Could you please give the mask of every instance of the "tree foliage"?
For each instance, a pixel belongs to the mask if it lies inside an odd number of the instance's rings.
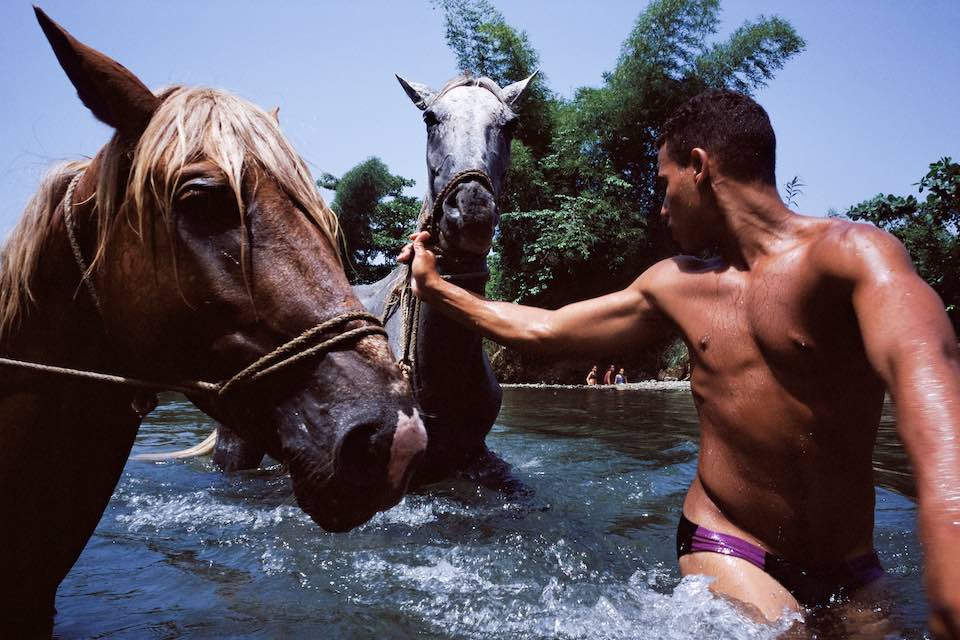
[[[943,299],[955,329],[960,329],[960,239],[957,234],[960,227],[960,165],[947,157],[930,165],[928,173],[917,183],[919,195],[926,191],[926,196],[922,201],[913,195],[899,196],[881,194],[851,207],[844,215],[849,219],[869,222],[895,235],[905,246],[919,274]]]
[[[526,32],[517,30],[506,23],[501,13],[485,0],[436,0],[434,4],[443,10],[447,44],[456,56],[459,69],[491,78],[502,87],[526,78],[538,70],[540,57],[530,43]],[[528,87],[522,102],[516,108],[520,121],[515,139],[533,150],[538,157],[547,149],[551,135],[550,107],[555,98],[548,88],[546,77],[541,71]]]
[[[421,207],[421,200],[403,194],[403,189],[415,185],[414,180],[391,174],[388,168],[379,158],[371,157],[347,171],[340,179],[325,172],[317,182],[319,187],[336,191],[331,207],[337,215],[343,234],[346,263],[350,265],[348,275],[353,284],[373,282],[387,275],[394,265],[394,259],[413,229]]]
[[[802,189],[807,186],[797,174],[792,179],[784,183],[784,200],[786,205],[791,208],[796,209],[797,207],[797,199],[804,193]]]
[[[605,293],[625,285],[647,266],[671,253],[672,246],[657,216],[662,196],[656,189],[656,140],[663,122],[683,102],[707,88],[732,88],[749,94],[767,84],[787,61],[803,49],[805,43],[786,20],[765,16],[745,23],[724,40],[715,41],[720,25],[720,0],[654,0],[640,13],[621,48],[615,67],[603,76],[602,86],[581,88],[568,100],[548,90],[543,76],[520,115],[533,121],[532,131],[517,137],[512,146],[513,163],[502,205],[504,213],[496,247],[500,272],[493,280],[491,293],[505,299],[550,306]],[[462,67],[472,68],[504,84],[519,79],[539,60],[526,34],[511,27],[486,0],[440,0],[436,3],[445,11],[446,39]]]

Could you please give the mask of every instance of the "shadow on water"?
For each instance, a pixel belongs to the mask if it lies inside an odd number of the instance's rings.
[[[773,638],[786,629],[753,624],[728,604],[711,596],[702,578],[679,579],[673,554],[675,528],[682,498],[697,466],[697,423],[691,400],[686,392],[510,389],[505,392],[503,410],[487,442],[510,464],[529,492],[508,496],[461,481],[441,483],[409,496],[399,505],[346,535],[320,531],[291,501],[291,483],[279,466],[255,473],[223,477],[204,459],[167,463],[130,462],[94,537],[59,592],[56,633],[62,637],[156,638],[179,637],[493,638]],[[887,408],[877,445],[877,548],[892,577],[896,623],[905,637],[920,637],[925,606],[919,586],[920,558],[908,470]],[[176,449],[207,436],[212,423],[183,399],[170,395],[142,427],[134,452]]]

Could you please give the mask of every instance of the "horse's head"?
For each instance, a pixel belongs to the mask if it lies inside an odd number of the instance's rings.
[[[75,185],[73,208],[81,250],[92,262],[89,273],[99,301],[99,320],[119,366],[140,375],[170,379],[228,380],[256,360],[333,317],[363,309],[349,286],[338,259],[335,218],[318,195],[304,164],[283,136],[274,117],[238,97],[219,90],[175,87],[155,96],[132,73],[104,55],[80,43],[38,10],[39,21],[80,97],[93,114],[116,130],[114,138],[93,160]],[[321,527],[345,531],[399,501],[427,439],[411,395],[382,334],[365,334],[311,354],[303,349],[369,323],[354,319],[330,328],[308,344],[292,346],[306,355],[254,382],[238,381],[229,393],[191,396],[198,406],[249,441],[260,443],[272,456],[289,464],[299,504]]]
[[[435,239],[443,250],[464,256],[484,257],[490,249],[499,218],[498,202],[510,160],[510,143],[517,120],[512,108],[522,95],[533,76],[502,88],[487,77],[475,78],[465,74],[452,79],[438,93],[427,86],[397,78],[412,101],[422,110],[428,133],[427,150],[430,201],[434,206],[439,237]]]

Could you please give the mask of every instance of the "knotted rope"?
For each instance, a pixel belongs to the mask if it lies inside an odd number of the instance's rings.
[[[340,345],[368,335],[387,335],[377,318],[365,312],[344,313],[319,324],[260,358],[227,380],[220,382],[190,380],[173,382],[155,381],[93,371],[75,369],[0,357],[0,364],[31,370],[153,390],[170,390],[185,393],[203,393],[215,395],[222,398],[240,386],[253,383],[281,369],[298,363],[315,355],[328,352]],[[309,347],[304,347],[328,330],[358,320],[363,320],[373,324],[345,331]]]
[[[73,193],[84,173],[80,170],[69,183],[63,202],[63,211],[65,227],[75,260],[81,272],[81,280],[85,285],[98,311],[102,318],[102,312],[100,301],[89,275],[89,268],[84,258],[76,235],[72,207],[72,201]]]

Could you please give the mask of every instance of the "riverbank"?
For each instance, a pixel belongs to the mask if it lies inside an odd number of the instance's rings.
[[[634,383],[630,383],[618,385],[595,385],[591,386],[583,385],[570,385],[535,383],[524,383],[502,384],[501,387],[506,388],[533,388],[556,389],[586,389],[609,390],[690,390],[690,381],[667,381],[647,380]]]

